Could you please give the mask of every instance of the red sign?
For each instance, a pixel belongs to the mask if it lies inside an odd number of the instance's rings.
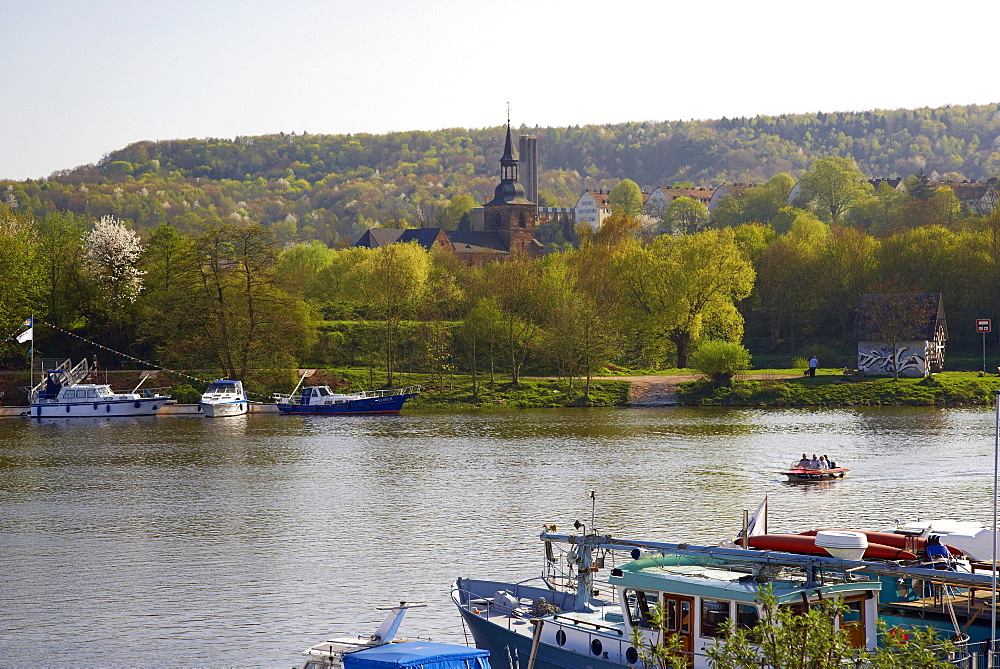
[[[977,331],[983,333],[991,333],[991,319],[977,319],[976,324]]]

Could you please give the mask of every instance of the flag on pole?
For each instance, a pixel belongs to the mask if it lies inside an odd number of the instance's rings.
[[[766,496],[757,509],[749,518],[747,525],[747,537],[751,537],[766,534],[767,530],[767,506],[768,500]],[[744,537],[742,530],[737,537],[741,539]]]
[[[27,341],[33,341],[33,327],[30,327],[19,335],[18,335],[16,339],[18,343],[23,343]]]

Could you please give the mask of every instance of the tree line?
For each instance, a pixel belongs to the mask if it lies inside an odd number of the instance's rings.
[[[256,222],[270,228],[282,245],[318,240],[335,247],[352,244],[368,226],[459,228],[473,205],[487,200],[496,184],[496,160],[502,152],[503,130],[497,127],[367,135],[278,134],[269,136],[139,142],[110,153],[95,164],[58,171],[46,179],[0,183],[0,197],[15,211],[37,217],[64,212],[96,218],[111,216],[132,222],[135,229],[145,233],[166,222],[187,235],[207,226]],[[518,131],[537,135],[540,158],[539,204],[571,207],[585,189],[611,190],[626,175],[645,189],[680,184],[714,187],[724,182],[762,183],[783,172],[798,180],[817,158],[838,157],[853,160],[866,177],[910,176],[922,170],[933,180],[984,180],[1000,173],[1000,104],[903,110],[785,115],[699,121],[646,122],[554,128],[522,127]]]
[[[635,183],[618,188],[616,212],[596,231],[581,225],[576,245],[568,243],[537,260],[522,258],[469,268],[445,249],[406,244],[377,248],[336,248],[317,241],[283,245],[270,227],[251,221],[219,221],[187,232],[165,223],[146,231],[123,219],[59,212],[36,217],[0,204],[0,324],[12,333],[28,314],[136,357],[174,368],[211,368],[269,390],[277,381],[272,370],[307,366],[366,365],[392,385],[401,370],[445,375],[457,370],[481,378],[518,380],[525,371],[585,380],[610,367],[645,368],[686,367],[693,352],[708,341],[744,342],[754,354],[804,355],[816,351],[828,363],[849,347],[855,307],[861,294],[884,292],[941,292],[951,324],[951,342],[960,346],[979,343],[971,321],[1000,311],[1000,209],[987,216],[969,214],[947,188],[927,188],[925,175],[913,176],[906,192],[871,188],[851,161],[827,157],[802,176],[800,201],[787,203],[793,179],[781,174],[737,197],[729,197],[696,224],[677,227],[669,206],[658,221],[636,211]],[[73,342],[39,336],[38,351],[65,358]],[[1,352],[8,367],[25,366],[25,347],[8,341]]]

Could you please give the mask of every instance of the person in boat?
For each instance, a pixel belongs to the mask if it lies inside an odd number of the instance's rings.
[[[804,452],[802,455],[802,459],[796,464],[796,468],[803,469],[810,469],[812,465],[811,461],[808,457]]]
[[[830,469],[836,469],[837,467],[836,463],[830,459],[825,453],[822,457],[826,464],[825,468]]]
[[[820,460],[815,453],[813,454],[812,461],[811,459],[809,469],[815,470],[819,470],[823,467]]]

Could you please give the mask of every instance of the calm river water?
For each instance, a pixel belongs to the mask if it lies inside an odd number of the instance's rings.
[[[770,495],[771,530],[799,531],[819,526],[881,528],[898,518],[955,517],[988,520],[992,517],[993,413],[989,410],[873,408],[844,410],[614,409],[467,414],[409,414],[396,417],[323,418],[264,415],[220,419],[184,418],[37,421],[0,419],[0,666],[296,666],[302,650],[334,632],[370,632],[382,617],[373,607],[403,600],[427,602],[428,608],[411,611],[402,631],[447,642],[464,642],[460,620],[448,603],[448,587],[456,576],[528,578],[542,566],[538,534],[544,522],[568,530],[575,519],[590,521],[589,489],[597,490],[597,528],[619,536],[669,541],[715,542],[738,531],[743,513]],[[851,479],[830,484],[786,484],[775,473],[805,452],[826,453],[853,470]]]

